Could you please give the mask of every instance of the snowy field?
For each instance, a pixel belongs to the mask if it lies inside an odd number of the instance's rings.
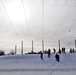
[[[37,54],[32,55],[34,54],[19,55],[13,55],[15,56],[11,55],[12,56],[8,55],[4,56],[0,56],[0,75],[76,75],[76,54],[74,53],[70,54],[61,54],[60,57],[60,62],[57,62],[54,57],[56,56],[53,54],[52,54],[50,58],[47,58],[47,53],[45,56],[44,54],[44,59],[42,60],[41,61],[40,56],[41,55]]]

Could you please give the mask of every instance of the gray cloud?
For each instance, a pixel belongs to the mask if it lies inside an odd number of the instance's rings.
[[[10,23],[10,22],[6,13],[1,3],[1,0],[0,3],[0,40],[2,43],[1,45],[0,43],[0,48],[6,50],[6,52],[9,52],[14,46],[16,44],[18,45],[19,53],[20,51],[20,46],[22,39],[24,42],[24,48],[25,52],[27,51],[31,51],[31,41],[33,38],[34,42],[34,50],[37,51],[38,51],[42,49],[41,46],[41,41],[43,37],[43,27],[42,23],[43,25],[42,19],[43,21],[42,14],[43,14],[42,11],[42,0],[23,0],[24,6],[26,11],[26,15],[27,23],[25,19],[23,10],[21,0],[2,0],[4,4],[9,16],[14,27],[16,31],[16,33],[14,30],[11,24]],[[76,35],[75,36],[76,28],[75,30],[76,26],[76,21],[72,27],[72,25],[76,18],[76,1],[74,0],[44,0],[44,33],[45,45],[45,49],[50,48],[52,49],[54,46],[57,50],[58,48],[58,42],[59,38],[61,41],[61,45],[62,47],[65,46],[67,48],[74,47],[74,42]],[[30,31],[32,38],[30,37],[29,32]],[[29,30],[28,32],[28,28],[29,26]],[[18,36],[16,34],[17,32]],[[5,47],[5,48],[2,47],[6,46]],[[28,22],[28,27],[27,25]],[[70,33],[69,31],[70,28]],[[10,44],[11,46],[8,45]],[[19,40],[18,38],[19,36]],[[12,11],[14,12],[11,12]]]

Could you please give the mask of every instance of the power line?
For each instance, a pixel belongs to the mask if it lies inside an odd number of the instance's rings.
[[[74,25],[76,21],[76,19],[75,19],[69,30],[69,32],[70,32]]]
[[[25,18],[27,27],[28,29],[29,35],[31,39],[32,39],[32,38],[29,27],[27,19],[26,13],[24,5],[23,0],[21,0],[23,8]]]
[[[70,33],[72,28],[74,25],[76,21],[76,19],[75,19],[70,28],[66,34],[67,35],[60,40],[64,40],[65,38],[66,37],[67,37],[69,33]]]
[[[64,40],[68,35],[71,31],[71,30],[73,27],[76,21],[76,19],[75,19],[70,28],[66,34],[67,35],[60,40]]]
[[[11,25],[12,25],[13,30],[14,30],[16,35],[18,38],[19,39],[20,39],[15,29],[9,16],[6,9],[2,0],[1,1],[2,5],[4,9],[9,20]]]
[[[76,18],[75,20],[71,26],[69,30],[67,29],[68,31],[66,32],[66,35],[61,40],[64,40],[68,35],[72,28],[76,20]],[[66,9],[66,14],[69,10],[71,8],[72,3],[68,6],[68,8]],[[68,27],[67,28],[68,28]],[[65,29],[66,29],[66,28]]]
[[[42,32],[43,38],[42,38],[44,41],[44,0],[42,0],[42,25],[43,29],[42,27]]]

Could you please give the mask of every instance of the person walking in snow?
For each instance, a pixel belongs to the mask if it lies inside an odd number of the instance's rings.
[[[40,55],[41,59],[43,59],[43,54],[41,50]]]
[[[56,56],[55,54],[56,61],[58,61],[59,63],[60,57],[56,52]]]
[[[52,50],[48,49],[48,58],[50,58],[51,51]]]
[[[54,55],[56,52],[55,47],[54,49],[53,47]]]

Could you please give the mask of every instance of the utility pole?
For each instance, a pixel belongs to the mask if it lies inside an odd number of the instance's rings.
[[[42,39],[42,50],[44,54],[44,41]]]
[[[75,40],[75,50],[76,48],[76,38]]]
[[[32,54],[33,52],[33,39],[32,41]]]
[[[59,49],[60,51],[60,40],[58,40]]]
[[[21,53],[23,56],[23,40],[21,43]]]
[[[17,45],[15,45],[15,54],[17,54]]]

